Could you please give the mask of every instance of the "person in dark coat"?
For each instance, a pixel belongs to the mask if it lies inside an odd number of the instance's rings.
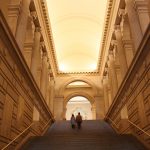
[[[80,111],[76,117],[76,120],[78,127],[79,130],[81,127],[82,120],[82,116],[80,115]]]

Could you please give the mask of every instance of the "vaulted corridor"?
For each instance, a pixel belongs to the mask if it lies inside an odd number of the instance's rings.
[[[0,150],[58,150],[62,149],[66,150],[123,150],[144,150],[144,146],[150,150],[150,0],[0,0]],[[80,112],[83,120],[83,126],[81,130],[71,130],[69,120],[73,113],[75,116]]]
[[[59,121],[55,123],[48,129],[48,131],[44,136],[31,138],[25,146],[20,149],[23,150],[61,150],[59,149],[68,150],[146,150],[137,140],[136,138],[131,135],[120,135],[116,134],[114,130],[110,127],[110,125],[103,121],[84,121],[81,129],[72,129],[69,121]]]

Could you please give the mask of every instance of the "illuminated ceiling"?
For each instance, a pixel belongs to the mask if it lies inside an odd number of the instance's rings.
[[[104,21],[106,10],[107,0],[47,0],[48,8],[49,15],[51,24],[54,43],[56,58],[58,66],[58,70],[62,72],[68,73],[73,72],[79,73],[80,72],[92,72],[96,71],[99,61],[101,43],[103,32],[104,25]]]
[[[90,103],[87,98],[81,96],[77,96],[72,98],[68,101],[68,104],[77,103]]]

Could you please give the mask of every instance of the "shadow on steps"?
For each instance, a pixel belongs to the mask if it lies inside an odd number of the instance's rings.
[[[81,129],[72,129],[69,121],[60,121],[56,122],[48,129],[47,133],[43,136],[36,137],[32,137],[21,149],[22,150],[61,150],[59,149],[68,150],[119,150],[146,150],[146,149],[136,138],[131,135],[120,135],[116,134],[114,130],[106,122],[101,120],[102,121],[84,121]]]

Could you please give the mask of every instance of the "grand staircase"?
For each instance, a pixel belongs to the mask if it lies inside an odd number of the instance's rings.
[[[21,148],[21,150],[147,150],[138,140],[131,135],[119,135],[114,132],[114,131],[106,122],[102,121],[84,121],[81,129],[72,129],[69,121],[58,121],[60,122],[55,122],[49,129],[47,133],[43,136],[35,137],[31,138],[28,143]]]

